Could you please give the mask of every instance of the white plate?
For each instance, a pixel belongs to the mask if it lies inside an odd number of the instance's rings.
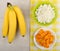
[[[41,28],[37,30],[34,35],[34,42],[37,47],[41,49],[46,50],[52,49],[56,42],[57,37],[56,39],[56,33],[50,29],[48,28],[44,28],[46,27],[42,28]],[[42,46],[41,46],[37,43],[35,38],[36,34],[40,31],[40,29],[42,29],[46,31],[47,30],[49,30],[55,38],[53,42],[49,47],[50,48],[46,48]]]

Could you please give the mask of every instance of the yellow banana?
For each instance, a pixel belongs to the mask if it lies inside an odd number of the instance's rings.
[[[23,14],[22,13],[21,8],[20,10],[18,6],[13,6],[14,9],[16,13],[19,26],[20,32],[20,34],[24,37],[26,33],[26,25]]]
[[[8,33],[8,20],[9,8],[7,7],[5,12],[3,25],[2,30],[2,35],[4,39],[7,35]]]
[[[8,40],[9,44],[10,43],[14,40],[16,33],[16,28],[17,24],[16,19],[16,15],[12,7],[9,12],[9,29]]]

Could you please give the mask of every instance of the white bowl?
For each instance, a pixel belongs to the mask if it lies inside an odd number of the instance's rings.
[[[46,50],[52,49],[56,42],[57,37],[56,39],[56,33],[50,29],[48,28],[44,28],[46,27],[42,28],[41,28],[37,30],[34,35],[34,42],[37,47],[41,49]],[[46,47],[41,46],[37,43],[35,38],[36,34],[40,31],[40,29],[42,29],[46,31],[47,30],[49,30],[55,38],[54,39],[53,43],[51,44],[50,44],[49,48],[44,48]]]

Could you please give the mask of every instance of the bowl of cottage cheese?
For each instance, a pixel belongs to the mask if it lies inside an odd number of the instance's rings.
[[[36,21],[37,22],[42,25],[48,25],[52,23],[56,20],[57,16],[57,9],[56,8],[52,3],[48,2],[43,2],[39,3],[34,7],[33,12],[33,16]]]

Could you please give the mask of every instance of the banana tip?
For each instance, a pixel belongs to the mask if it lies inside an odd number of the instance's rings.
[[[5,38],[5,36],[2,37]]]
[[[24,37],[24,35],[21,36]]]
[[[11,42],[8,43],[11,44]]]

